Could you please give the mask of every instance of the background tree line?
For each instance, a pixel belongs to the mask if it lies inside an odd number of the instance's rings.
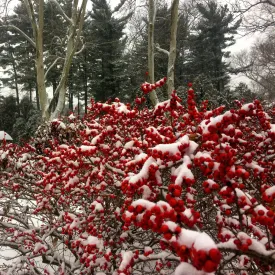
[[[180,5],[178,22],[175,73],[175,86],[182,97],[185,95],[185,84],[189,81],[193,82],[199,100],[208,99],[214,106],[222,104],[230,105],[234,99],[243,98],[248,101],[256,97],[255,92],[266,94],[272,99],[272,86],[274,82],[271,65],[264,69],[261,69],[270,58],[260,52],[272,54],[272,50],[267,50],[270,37],[266,40],[257,42],[251,52],[234,57],[233,67],[230,61],[231,54],[228,48],[235,43],[234,36],[237,32],[242,22],[251,23],[243,18],[244,8],[241,1],[231,7],[212,1],[188,1]],[[91,97],[97,100],[104,101],[118,97],[123,101],[131,102],[140,92],[140,84],[148,79],[147,73],[148,21],[148,9],[147,2],[142,3],[141,8],[133,7],[129,1],[123,0],[115,7],[111,7],[109,2],[105,0],[90,0],[91,7],[86,13],[77,53],[72,59],[66,82],[66,107],[63,114],[73,111],[76,105],[79,113],[87,111],[87,106]],[[33,48],[30,42],[14,28],[7,29],[3,26],[15,26],[31,38],[33,30],[26,6],[22,1],[12,9],[14,13],[1,17],[0,56],[0,65],[4,72],[1,78],[1,86],[10,88],[14,93],[14,97],[3,98],[0,111],[4,112],[8,101],[13,102],[13,118],[0,123],[0,128],[14,134],[15,138],[26,137],[33,132],[23,133],[17,130],[16,125],[24,125],[29,118],[34,125],[40,111],[40,105],[38,91],[36,64],[37,51]],[[45,2],[43,14],[44,26],[43,34],[44,60],[47,77],[45,82],[48,92],[52,94],[53,99],[50,105],[54,108],[58,100],[56,92],[63,74],[63,63],[66,57],[66,38],[66,31],[68,27],[68,19],[72,18],[72,1],[64,0],[59,2],[58,9],[53,0]],[[171,7],[164,1],[155,1],[156,7],[155,29],[154,33],[155,47],[155,79],[161,78],[167,74],[168,51],[170,41]],[[235,88],[230,87],[230,74],[242,71],[256,83],[257,87],[252,91],[242,82]],[[30,112],[26,117],[22,108],[23,104],[28,104]],[[158,91],[160,99],[164,100],[167,96],[164,91]],[[39,14],[39,5],[34,6],[34,14]],[[238,11],[238,17],[235,16],[234,9]],[[60,9],[67,15],[62,16]],[[273,48],[271,41],[269,47]],[[25,98],[21,100],[23,93]]]

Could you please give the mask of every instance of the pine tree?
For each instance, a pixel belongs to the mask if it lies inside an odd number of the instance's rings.
[[[19,91],[26,91],[29,93],[29,97],[32,102],[33,93],[36,89],[36,83],[35,64],[34,59],[35,53],[34,49],[29,42],[25,40],[22,36],[17,33],[11,33],[2,28],[1,31],[1,42],[4,41],[0,50],[0,66],[4,67],[5,79],[3,80],[3,84],[11,89],[16,91],[16,97],[18,107],[19,105]],[[20,4],[14,7],[13,14],[6,18],[10,23],[24,31],[26,34],[30,35],[31,29],[29,21],[26,14],[27,12],[24,5]]]
[[[230,56],[230,52],[225,50],[235,43],[234,34],[236,34],[237,30],[240,25],[241,21],[234,22],[233,14],[230,12],[227,5],[220,5],[215,1],[211,1],[206,4],[198,4],[197,8],[201,16],[198,24],[195,30],[194,29],[195,34],[191,35],[189,40],[190,46],[190,52],[188,60],[186,64],[186,71],[189,76],[189,80],[193,81],[197,77],[202,74],[209,78],[214,87],[222,94],[224,91],[230,79],[228,71],[230,65],[224,60]]]
[[[24,96],[21,101],[19,105],[20,111],[20,116],[17,116],[16,120],[15,120],[13,125],[11,134],[14,142],[18,143],[22,143],[27,141],[32,137],[33,137],[38,127],[41,122],[41,116],[40,112],[36,109],[28,97]]]
[[[8,96],[3,98],[1,103],[0,104],[0,129],[7,132],[7,133],[11,134],[13,129],[13,126],[19,113],[18,107],[16,102],[16,98],[13,96]]]
[[[126,38],[124,31],[125,26],[131,14],[119,18],[115,14],[116,10],[112,10],[106,0],[92,0],[93,4],[92,12],[89,14],[92,21],[90,27],[90,36],[94,43],[88,48],[92,53],[90,57],[93,65],[92,80],[90,86],[96,100],[105,101],[111,98],[119,97],[121,93],[122,82],[127,78],[124,72],[125,65],[123,61],[123,54],[126,42]]]

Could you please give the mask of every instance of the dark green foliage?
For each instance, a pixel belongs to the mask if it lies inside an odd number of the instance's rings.
[[[19,106],[20,108],[20,115],[16,120],[13,126],[12,133],[11,131],[14,142],[18,142],[21,143],[30,139],[34,134],[38,127],[40,122],[41,122],[41,116],[39,111],[35,109],[33,105],[30,101],[28,97],[24,97],[21,101]]]
[[[124,29],[130,14],[124,17],[119,18],[115,16],[106,0],[92,0],[93,4],[92,12],[89,15],[91,22],[88,28],[90,38],[93,42],[88,49],[90,52],[89,58],[93,65],[92,76],[90,87],[96,100],[105,101],[111,98],[113,99],[120,96],[123,82],[127,80],[127,76],[125,73],[125,62],[123,57],[126,41],[126,37],[124,33]]]
[[[187,60],[187,71],[189,74],[189,80],[192,81],[197,77],[202,74],[208,78],[216,89],[222,94],[225,89],[230,79],[228,71],[230,65],[224,60],[230,56],[230,52],[226,51],[227,48],[235,43],[234,34],[236,34],[238,28],[241,22],[240,21],[234,22],[233,14],[229,10],[227,5],[220,5],[215,2],[217,1],[210,1],[206,5],[198,4],[197,8],[201,16],[201,18],[194,32],[190,37],[189,41],[190,45],[190,53]]]
[[[246,103],[251,102],[253,102],[253,100],[258,99],[263,101],[264,99],[262,95],[258,94],[257,94],[250,89],[246,83],[240,82],[238,85],[232,92],[234,99],[242,100],[242,101]]]
[[[44,43],[44,48],[49,52],[45,61],[46,69],[47,70],[55,60],[59,57],[64,57],[65,53],[65,48],[66,42],[61,40],[64,36],[65,38],[67,29],[66,27],[66,23],[60,13],[57,9],[55,4],[51,2],[46,2],[45,6],[44,17],[44,37],[43,35]],[[47,86],[51,88],[53,94],[56,89],[61,75],[61,70],[63,62],[63,58],[60,58],[56,64],[52,67],[47,76]],[[66,14],[70,16],[69,11],[71,11],[71,1],[58,0],[60,5],[66,13]]]
[[[0,28],[1,33],[0,38],[0,43],[2,43],[0,49],[0,63],[4,70],[4,76],[2,80],[3,84],[11,89],[16,91],[17,105],[19,104],[19,90],[29,92],[30,101],[32,99],[32,95],[36,88],[36,84],[35,63],[34,59],[35,55],[35,51],[33,47],[24,37],[20,35],[16,32],[12,30],[8,31],[4,28]],[[32,36],[31,27],[24,4],[18,4],[14,9],[14,14],[4,19],[10,24],[14,25],[19,28],[28,35]]]
[[[7,133],[11,135],[13,128],[13,126],[18,116],[18,110],[16,102],[16,98],[13,96],[9,96],[7,97],[2,97],[2,99],[0,105],[0,130],[6,131]]]
[[[6,132],[12,136],[14,142],[20,142],[25,141],[32,137],[36,130],[41,120],[40,112],[36,110],[32,103],[30,101],[28,97],[25,97],[21,100],[18,108],[15,96],[8,96],[6,97],[1,97],[0,108],[0,130]]]

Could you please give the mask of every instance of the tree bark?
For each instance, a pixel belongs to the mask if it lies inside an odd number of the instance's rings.
[[[53,119],[59,116],[62,112],[65,105],[66,88],[66,84],[68,77],[73,57],[76,51],[80,41],[80,37],[82,30],[84,21],[84,17],[87,3],[87,0],[83,0],[81,7],[80,7],[78,11],[78,2],[80,1],[75,0],[73,5],[72,18],[71,17],[72,23],[69,28],[68,36],[68,40],[65,59],[62,72],[60,81],[57,88],[55,92],[55,96],[58,96],[58,102],[56,107],[53,111],[51,103],[48,109],[51,114],[50,118]]]
[[[54,94],[54,96],[49,105],[48,102],[48,98],[46,90],[46,78],[51,68],[56,64],[60,57],[57,58],[51,66],[49,66],[48,70],[45,74],[45,67],[44,60],[45,58],[43,50],[43,39],[44,17],[44,0],[39,0],[35,1],[31,0],[22,0],[25,6],[32,26],[33,35],[33,39],[21,30],[15,26],[10,25],[4,26],[8,29],[13,29],[26,38],[36,50],[36,88],[37,106],[40,104],[41,113],[44,120],[52,119],[58,117],[62,112],[65,105],[66,91],[66,86],[72,60],[74,55],[80,53],[84,47],[78,52],[77,52],[80,40],[84,22],[84,17],[88,0],[82,0],[80,5],[80,0],[72,0],[73,4],[72,6],[71,17],[68,16],[59,4],[57,0],[49,0],[56,5],[62,16],[69,24],[68,34],[68,40],[61,77]],[[36,14],[34,7],[34,1],[38,9],[38,14]],[[57,102],[55,107],[56,100]]]
[[[170,98],[172,93],[174,89],[175,75],[175,64],[176,56],[177,36],[178,16],[178,12],[179,0],[173,0],[171,8],[171,26],[170,45],[170,49],[168,62],[167,81],[167,88],[168,98]]]
[[[48,101],[44,76],[45,74],[44,70],[43,49],[43,40],[44,18],[44,0],[39,0],[39,7],[38,22],[36,38],[36,58],[37,80],[38,89],[40,105],[42,116],[44,119],[48,119],[49,115],[46,108]]]
[[[150,84],[155,82],[154,71],[154,31],[156,12],[156,5],[155,0],[149,0],[149,16],[148,35],[148,64],[149,76],[149,80]],[[158,103],[158,99],[155,91],[153,91],[149,94],[152,105],[154,106]]]

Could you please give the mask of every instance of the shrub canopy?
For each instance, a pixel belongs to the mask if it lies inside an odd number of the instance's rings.
[[[39,130],[35,139],[22,147],[11,144],[3,144],[1,148],[0,243],[2,248],[12,248],[16,253],[6,264],[5,270],[11,274],[169,274],[183,275],[198,274],[271,274],[275,267],[274,185],[275,147],[275,133],[274,110],[264,110],[259,101],[243,105],[236,101],[236,108],[228,111],[222,106],[210,111],[206,100],[200,106],[196,106],[194,91],[190,85],[187,102],[183,103],[174,92],[170,100],[160,103],[152,110],[143,107],[145,98],[137,98],[133,107],[116,101],[108,104],[91,102],[88,114],[81,120],[71,114],[67,119],[53,121]]]

